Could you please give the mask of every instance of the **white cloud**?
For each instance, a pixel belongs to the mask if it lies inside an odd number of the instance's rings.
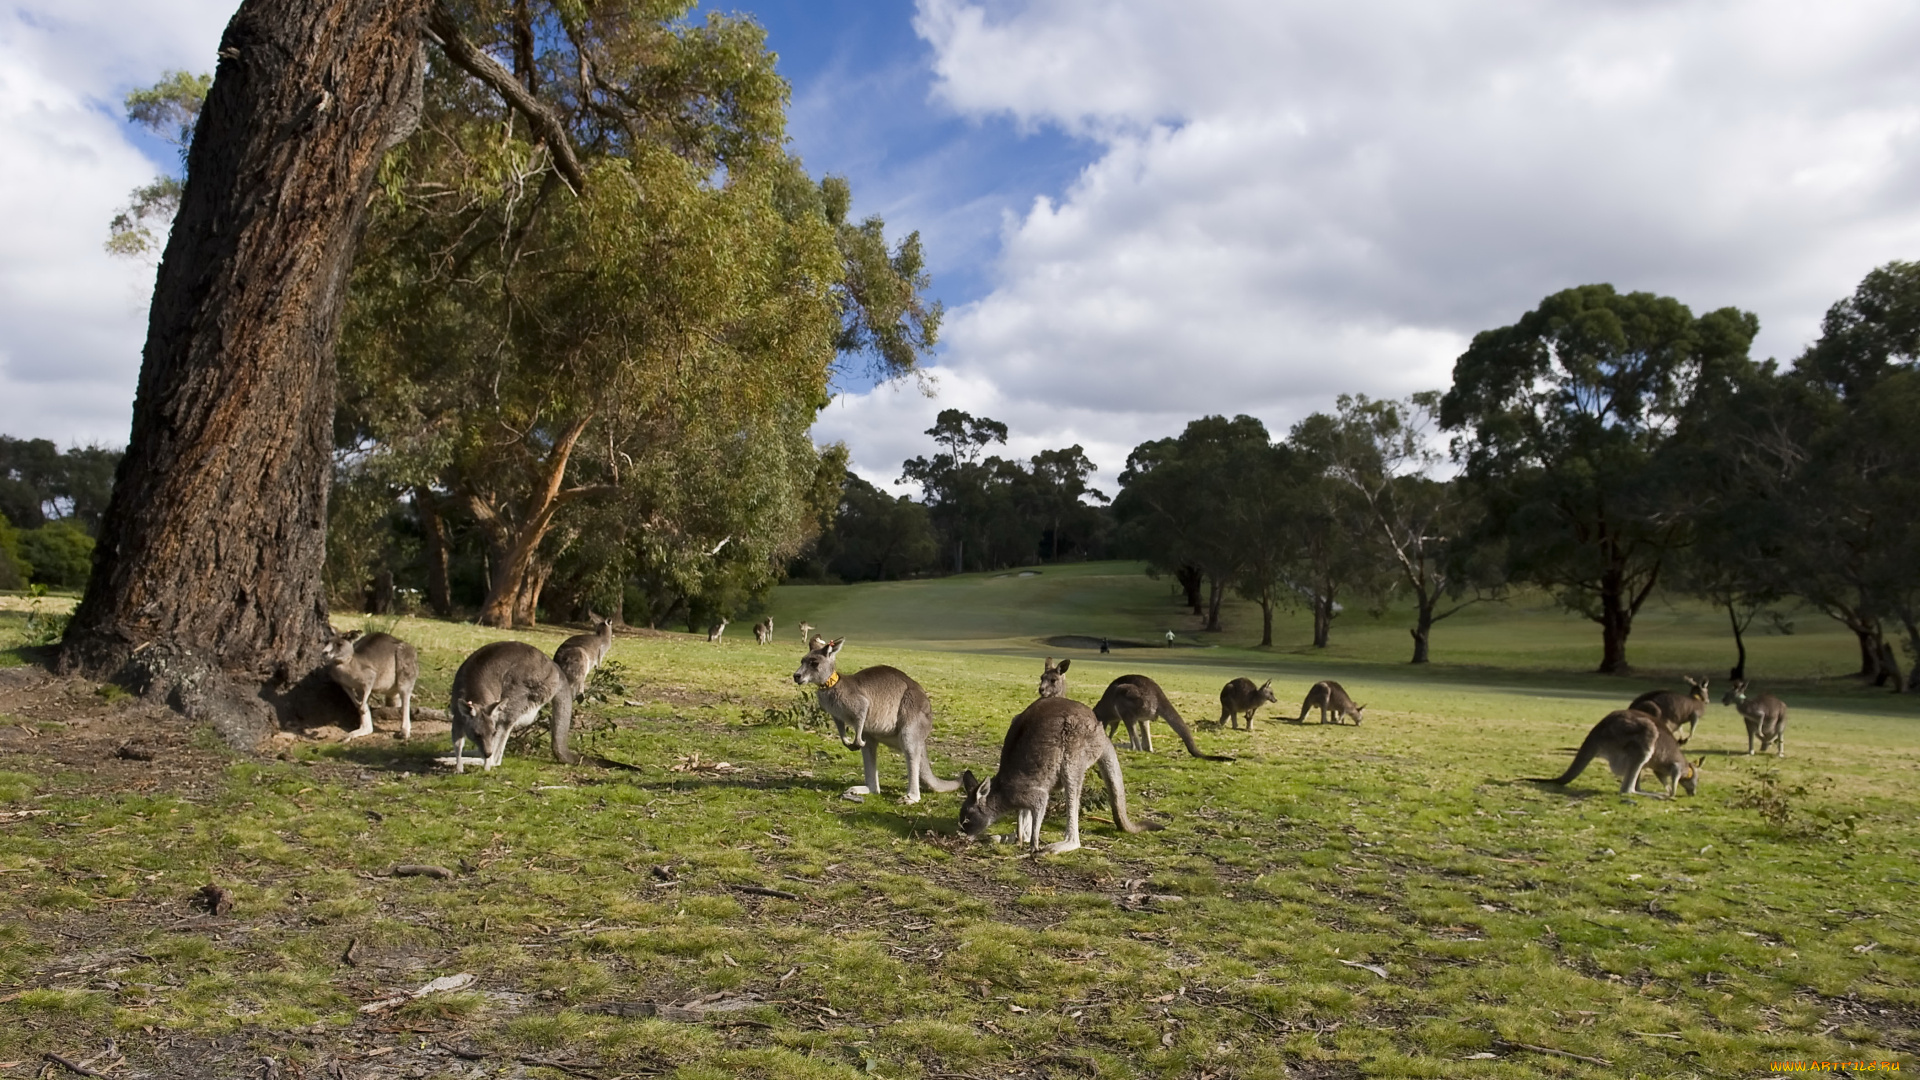
[[[211,70],[219,36],[234,3],[125,4],[91,0],[37,0],[0,6],[0,161],[0,206],[7,207],[8,227],[0,232],[0,432],[71,442],[125,443],[153,273],[151,264],[110,257],[102,251],[109,220],[135,186],[151,180],[159,167],[125,139],[120,101],[127,89],[152,83],[168,68]]]
[[[1700,311],[1733,304],[1762,316],[1757,355],[1791,358],[1815,335],[1820,315],[1875,265],[1920,254],[1920,9],[1898,3],[1515,4],[1411,0],[1333,5],[1247,0],[920,0],[916,27],[934,49],[935,95],[967,116],[1063,129],[1097,140],[1097,157],[1070,188],[1009,218],[993,292],[950,316],[944,369],[1003,421],[1029,415],[1043,441],[1120,447],[1099,462],[1109,483],[1130,447],[1206,412],[1257,414],[1276,431],[1345,390],[1391,395],[1445,384],[1454,358],[1474,331],[1510,322],[1553,290],[1598,280],[1673,295]],[[927,426],[876,410],[856,458],[895,452],[891,427]]]

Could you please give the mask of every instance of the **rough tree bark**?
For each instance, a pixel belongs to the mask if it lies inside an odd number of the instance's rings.
[[[1184,591],[1186,604],[1190,607],[1193,615],[1198,616],[1203,615],[1203,602],[1201,594],[1204,574],[1198,567],[1182,564],[1175,573],[1176,579]]]
[[[413,498],[420,527],[425,543],[425,558],[427,566],[427,597],[429,606],[436,616],[444,619],[453,616],[450,583],[450,555],[446,526],[436,495],[425,487],[415,488]]]
[[[505,628],[517,625],[531,625],[531,611],[547,573],[534,574],[538,548],[554,524],[555,515],[571,500],[609,492],[607,484],[566,488],[564,484],[572,452],[593,416],[589,413],[576,419],[560,434],[543,459],[532,462],[538,478],[523,507],[498,506],[489,493],[471,489],[465,492],[469,509],[488,535],[491,548],[489,592],[478,620],[482,625]]]
[[[285,684],[311,670],[328,624],[322,577],[331,459],[335,345],[350,263],[382,154],[418,123],[426,0],[245,0],[223,34],[218,68],[191,147],[187,183],[157,278],[128,446],[104,520],[91,581],[63,645],[61,669],[162,687],[185,712],[205,712],[235,742],[272,721],[256,690],[262,677]],[[218,672],[253,678],[255,694],[238,693]]]

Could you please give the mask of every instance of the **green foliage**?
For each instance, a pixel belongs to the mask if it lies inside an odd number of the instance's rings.
[[[831,725],[831,718],[819,704],[817,695],[810,687],[796,693],[793,699],[784,704],[770,705],[763,709],[758,723],[763,726],[776,726],[796,728],[805,731],[824,731]]]
[[[590,704],[617,704],[624,701],[630,693],[627,682],[630,677],[626,665],[619,660],[607,660],[593,669],[589,676],[586,687],[577,698],[578,702]]]
[[[23,643],[30,647],[42,647],[58,643],[63,637],[71,618],[71,609],[57,610],[47,601],[48,591],[46,584],[35,582],[28,591],[32,599],[23,627]]]
[[[177,147],[184,167],[200,111],[212,83],[212,76],[177,70],[168,72],[154,86],[130,92],[124,101],[128,120],[145,127]],[[184,184],[180,177],[162,174],[149,183],[133,189],[127,205],[111,220],[105,248],[110,254],[131,257],[157,255],[164,241],[155,233],[169,225],[177,211]]]
[[[1777,768],[1757,771],[1743,783],[1729,803],[1733,808],[1754,810],[1765,821],[1783,834],[1801,839],[1819,841],[1844,840],[1857,834],[1863,816],[1856,810],[1817,804],[1808,810],[1811,791],[1808,783],[1786,780]],[[1834,785],[1831,778],[1814,782],[1830,791]]]
[[[97,533],[112,491],[113,477],[123,452],[94,445],[59,450],[53,442],[43,439],[20,439],[0,434],[0,510],[16,527],[34,529],[51,519],[71,519],[91,535]]]
[[[79,589],[85,586],[90,575],[95,540],[70,520],[63,519],[51,522],[36,529],[18,531],[19,556],[31,567],[31,579],[34,583],[62,589]]]
[[[0,513],[0,589],[13,590],[26,588],[32,570],[31,565],[24,561],[20,552],[18,532],[4,513]]]

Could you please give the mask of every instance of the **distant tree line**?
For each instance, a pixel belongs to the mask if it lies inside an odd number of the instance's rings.
[[[1758,319],[1731,307],[1697,316],[1675,299],[1592,284],[1555,293],[1513,325],[1481,332],[1456,362],[1452,387],[1392,402],[1342,396],[1334,413],[1309,416],[1278,442],[1252,417],[1196,419],[1179,437],[1144,442],[1131,453],[1114,506],[1116,549],[1181,582],[1188,607],[1217,631],[1222,598],[1231,590],[1263,609],[1262,644],[1271,645],[1274,608],[1295,606],[1312,612],[1314,645],[1325,646],[1344,604],[1409,602],[1414,611],[1412,662],[1426,662],[1436,622],[1518,584],[1538,587],[1601,629],[1601,672],[1626,672],[1634,618],[1659,586],[1705,599],[1724,611],[1735,646],[1734,677],[1745,676],[1745,635],[1758,618],[1787,630],[1780,603],[1794,597],[1842,623],[1859,638],[1860,676],[1896,689],[1920,686],[1920,662],[1902,678],[1899,643],[1910,662],[1920,660],[1920,428],[1920,263],[1895,262],[1870,272],[1854,294],[1829,309],[1819,339],[1788,367],[1749,359]]]
[[[31,583],[66,589],[81,588],[87,581],[94,544],[121,452],[96,446],[72,447],[63,451],[50,441],[0,435],[0,589],[20,589]]]
[[[987,446],[1007,441],[1007,424],[947,408],[925,433],[933,439],[937,452],[904,461],[900,481],[920,484],[923,500],[893,495],[848,472],[832,516],[822,522],[819,539],[789,568],[795,578],[819,581],[858,581],[894,579],[941,572],[957,573],[1106,557],[1111,524],[1107,496],[1087,483],[1095,468],[1080,445],[1044,451],[1023,461],[985,454]]]

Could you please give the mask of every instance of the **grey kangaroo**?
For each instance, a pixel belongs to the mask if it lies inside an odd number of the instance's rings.
[[[931,767],[927,748],[932,722],[930,701],[923,687],[903,672],[888,666],[874,666],[843,676],[834,669],[844,638],[818,644],[804,656],[792,678],[797,685],[815,684],[818,703],[832,716],[842,745],[861,752],[866,784],[847,789],[848,798],[880,793],[876,749],[884,744],[907,757],[908,779],[903,804],[919,803],[923,784],[937,793],[958,790],[959,782],[937,778]]]
[[[584,692],[590,673],[602,663],[613,642],[612,623],[610,619],[597,619],[595,633],[572,636],[565,640],[553,655],[554,662],[566,676],[575,696]]]
[[[1645,713],[1667,724],[1674,733],[1677,742],[1683,745],[1689,741],[1708,702],[1708,681],[1704,679],[1696,680],[1689,676],[1682,676],[1691,688],[1687,695],[1668,690],[1650,691],[1639,696],[1627,708]],[[1679,727],[1686,724],[1686,732],[1682,734]]]
[[[1309,691],[1304,700],[1301,711],[1295,722],[1304,723],[1309,712],[1317,706],[1320,711],[1320,723],[1326,724],[1330,713],[1336,723],[1343,722],[1344,717],[1350,716],[1357,727],[1362,722],[1365,706],[1356,705],[1338,681],[1327,680],[1316,683]]]
[[[1252,731],[1254,715],[1263,704],[1278,702],[1271,688],[1271,679],[1257,686],[1249,679],[1242,677],[1233,680],[1225,685],[1220,692],[1221,712],[1219,723],[1230,723],[1234,729],[1238,729],[1240,718],[1244,715],[1246,722],[1246,730]]]
[[[1125,787],[1117,754],[1100,721],[1086,705],[1063,697],[1040,697],[1013,719],[1002,747],[997,775],[978,781],[970,770],[963,772],[961,784],[965,792],[960,813],[960,830],[976,839],[984,836],[995,820],[1009,811],[1018,812],[1017,841],[1026,844],[1034,855],[1057,854],[1080,848],[1080,798],[1088,769],[1097,767],[1110,795],[1115,825],[1131,834],[1153,827],[1134,823],[1127,814]],[[1039,833],[1053,792],[1063,788],[1067,805],[1066,839],[1042,847]]]
[[[1754,753],[1755,738],[1759,739],[1759,752],[1765,753],[1770,743],[1775,746],[1777,757],[1784,757],[1784,728],[1787,718],[1787,705],[1772,693],[1749,697],[1747,683],[1742,680],[1734,680],[1722,703],[1736,708],[1742,716],[1747,730],[1750,756]]]
[[[771,641],[773,633],[773,618],[769,616],[754,625],[756,644],[766,645]]]
[[[1686,759],[1669,728],[1651,715],[1633,710],[1618,710],[1607,715],[1591,729],[1567,771],[1555,779],[1529,778],[1532,782],[1565,785],[1579,776],[1595,757],[1604,757],[1612,771],[1621,780],[1620,793],[1624,795],[1652,795],[1638,790],[1639,776],[1650,767],[1665,789],[1665,798],[1674,798],[1677,787],[1684,787],[1689,796],[1696,794],[1698,765]]]
[[[411,731],[410,705],[418,674],[417,653],[413,646],[387,633],[364,635],[358,630],[332,638],[324,652],[329,674],[354,702],[358,710],[359,726],[346,737],[351,739],[373,734],[374,728],[369,699],[377,693],[390,705],[398,697],[402,714],[401,739],[409,738]]]
[[[488,771],[501,763],[510,734],[535,722],[541,707],[552,703],[552,750],[556,759],[567,764],[578,763],[578,757],[568,747],[573,699],[569,677],[537,647],[517,641],[501,641],[482,646],[464,661],[454,677],[451,699],[452,734],[456,772],[464,772],[464,746],[470,735],[483,751],[483,767]]]
[[[1070,665],[1070,659],[1063,659],[1056,665],[1051,656],[1044,659],[1044,669],[1039,681],[1038,696],[1042,698],[1057,697],[1064,697],[1067,691],[1065,675]]]
[[[1104,726],[1109,739],[1123,722],[1129,734],[1129,749],[1153,752],[1150,722],[1157,717],[1163,720],[1182,740],[1191,756],[1204,760],[1233,761],[1232,756],[1204,754],[1199,751],[1188,727],[1169,699],[1155,681],[1146,676],[1129,674],[1113,679],[1092,711]]]

